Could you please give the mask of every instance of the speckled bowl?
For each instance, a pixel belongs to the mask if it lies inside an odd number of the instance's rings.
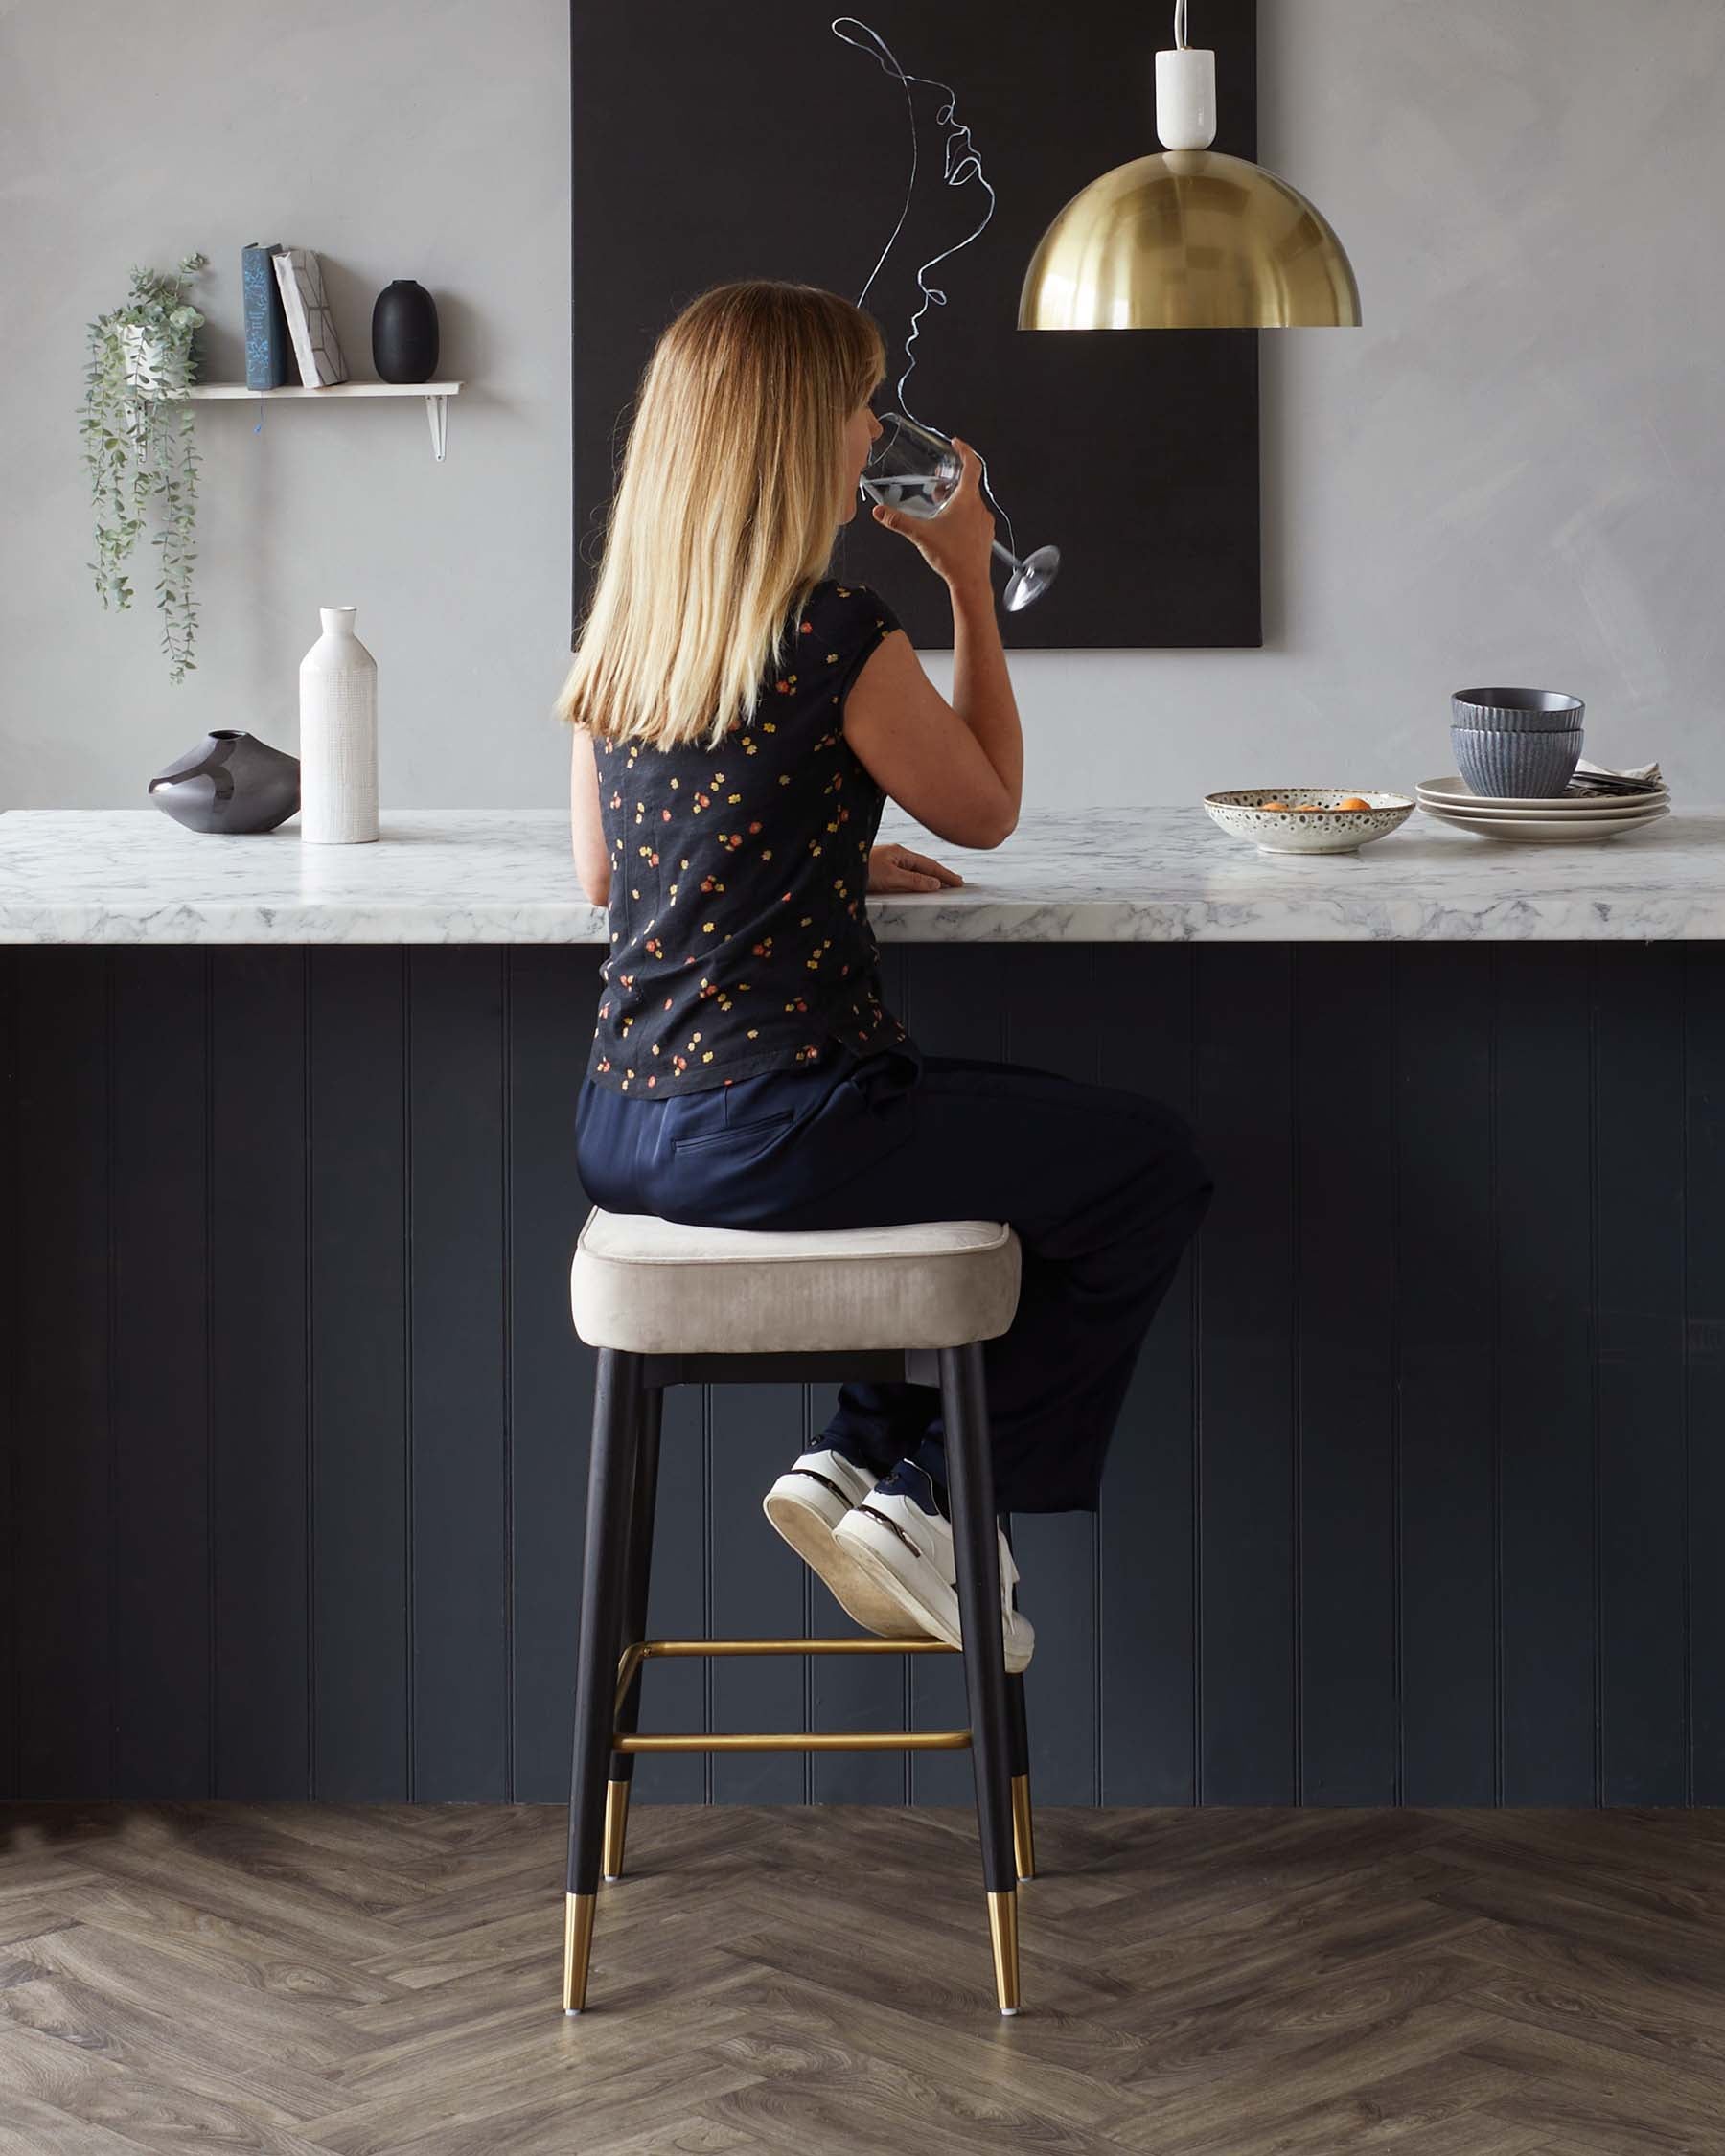
[[[1413,799],[1397,793],[1329,788],[1280,788],[1214,792],[1205,796],[1203,805],[1213,821],[1224,831],[1255,844],[1262,852],[1310,855],[1349,853],[1396,830],[1412,813]],[[1365,810],[1340,810],[1333,806],[1352,793],[1370,804]],[[1284,811],[1265,811],[1262,803],[1278,800],[1291,805]],[[1322,805],[1319,809],[1300,812],[1292,804],[1310,801]]]

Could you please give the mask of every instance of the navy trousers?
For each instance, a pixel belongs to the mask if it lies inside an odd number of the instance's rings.
[[[586,1195],[603,1209],[729,1228],[808,1230],[945,1219],[998,1219],[1011,1223],[1023,1245],[1022,1295],[1011,1329],[984,1348],[998,1503],[1003,1512],[1095,1509],[1106,1452],[1146,1329],[1210,1200],[1211,1181],[1183,1120],[1148,1097],[1015,1065],[921,1055],[908,1048],[861,1058],[836,1043],[818,1064],[657,1100],[585,1083],[577,1113],[578,1166]],[[917,1460],[945,1484],[938,1392],[923,1385],[858,1383],[844,1386],[828,1431],[886,1473],[901,1456]]]

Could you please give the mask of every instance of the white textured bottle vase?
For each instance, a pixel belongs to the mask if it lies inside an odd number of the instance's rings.
[[[335,844],[376,841],[379,837],[378,790],[377,664],[355,633],[356,608],[351,605],[319,608],[323,633],[303,658],[299,671],[301,792],[299,834],[304,842]]]

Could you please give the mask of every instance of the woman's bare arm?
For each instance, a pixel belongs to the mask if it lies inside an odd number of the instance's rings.
[[[843,722],[846,741],[884,791],[937,836],[958,845],[988,848],[1000,844],[1016,826],[1024,786],[1022,727],[999,629],[989,570],[994,519],[979,493],[979,461],[968,446],[954,438],[965,468],[960,485],[937,518],[920,520],[877,506],[875,517],[911,541],[948,584],[954,617],[954,695],[950,704],[930,682],[911,644],[901,631],[886,637],[867,659],[847,695]]]
[[[843,725],[846,740],[881,789],[938,837],[965,847],[991,848],[1000,845],[1016,826],[1022,778],[1022,748],[1018,743],[1016,707],[1009,726],[993,728],[998,765],[979,728],[972,726],[934,688],[905,633],[898,631],[884,639],[862,667],[846,699]],[[954,689],[960,684],[955,645]]]
[[[588,902],[596,906],[609,905],[610,863],[605,838],[599,798],[596,767],[590,735],[580,727],[572,728],[571,821],[573,854],[581,885]]]

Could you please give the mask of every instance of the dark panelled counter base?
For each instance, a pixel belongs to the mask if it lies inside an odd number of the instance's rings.
[[[1725,1802],[1725,1720],[1714,1680],[1725,1640],[1725,957],[1717,945],[947,945],[887,946],[888,986],[929,1049],[1011,1057],[1159,1093],[1195,1120],[1219,1184],[1211,1215],[1140,1363],[1100,1513],[1020,1519],[1015,1538],[1039,1647],[1028,1675],[1035,1787],[1045,1803],[1668,1804]],[[572,1109],[592,1019],[597,953],[590,946],[251,946],[0,950],[7,1521],[0,1649],[0,1792],[30,1798],[560,1800],[565,1785],[591,1365],[568,1320],[568,1259],[585,1205],[573,1170]],[[650,1628],[656,1635],[818,1633],[843,1622],[760,1516],[760,1493],[826,1412],[821,1392],[738,1388],[671,1396]],[[958,1673],[942,1656],[668,1665],[655,1680],[660,1727],[906,1727],[963,1721]],[[636,1800],[969,1801],[963,1757],[840,1754],[648,1757]]]

